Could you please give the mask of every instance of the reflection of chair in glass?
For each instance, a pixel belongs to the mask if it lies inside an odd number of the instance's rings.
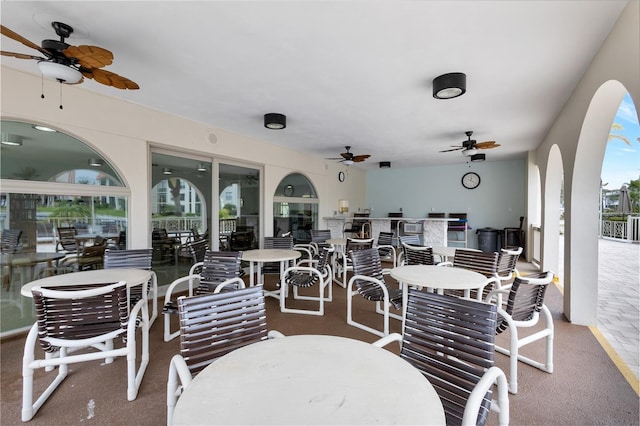
[[[180,240],[175,238],[169,237],[168,233],[166,229],[154,229],[152,232],[152,237],[153,259],[154,262],[163,263],[169,262],[170,263],[175,263],[175,257],[176,251],[180,245]]]
[[[58,235],[58,239],[56,245],[56,252],[76,253],[78,249],[75,237],[76,237],[76,229],[73,227],[57,227],[56,231]]]
[[[322,247],[317,260],[306,259],[301,261],[295,266],[286,269],[281,283],[280,308],[281,312],[295,313],[324,316],[324,301],[328,302],[332,301],[332,272],[328,261],[331,249]],[[309,300],[319,302],[319,309],[316,311],[311,310],[286,308],[286,298],[288,294],[288,286],[293,286],[293,298],[297,300]],[[311,287],[317,284],[319,288],[319,297],[299,295],[298,289]],[[328,288],[328,294],[325,299],[324,295],[325,286]]]
[[[241,347],[275,337],[283,337],[278,331],[267,331],[267,323],[264,296],[262,285],[249,288],[209,295],[190,297],[181,297],[177,300],[180,319],[180,354],[171,358],[167,384],[167,424],[171,424],[176,403],[182,392],[186,389],[197,374],[215,360],[232,351]]]
[[[347,273],[353,270],[351,260],[348,254],[351,251],[369,249],[373,247],[373,238],[365,239],[360,239],[348,238],[346,244],[345,249],[341,252],[337,254],[336,264],[337,274],[343,276],[340,285],[346,289],[347,283]]]
[[[188,285],[187,296],[209,294],[215,292],[218,286],[230,280],[235,284],[224,286],[228,290],[245,286],[243,282],[240,278],[243,272],[241,265],[242,252],[210,251],[206,251],[204,259],[202,263],[196,263],[192,266],[188,275],[174,280],[167,288],[165,294],[165,300],[163,309],[164,319],[164,341],[166,342],[178,336],[180,331],[171,332],[171,315],[177,314],[178,309],[174,294],[185,289],[178,289],[178,286],[184,287],[184,283]]]
[[[229,249],[232,251],[236,251],[249,250],[253,248],[254,240],[254,234],[252,230],[235,230],[237,231],[232,231],[229,237]]]
[[[496,351],[510,356],[509,391],[515,395],[518,389],[517,380],[517,372],[518,360],[548,373],[553,373],[553,348],[554,328],[553,319],[549,310],[543,303],[547,287],[553,281],[553,273],[545,272],[524,277],[517,277],[512,285],[501,289],[492,291],[487,297],[487,301],[501,301],[503,295],[509,295],[505,304],[498,303],[499,320],[496,330],[498,334],[508,329],[510,334],[509,349],[496,346]],[[534,360],[519,353],[519,348],[544,338],[546,342],[546,355],[544,363]],[[542,311],[545,322],[544,328],[525,336],[519,336],[518,328],[534,327],[538,324],[540,316]]]
[[[402,320],[402,316],[389,312],[389,306],[393,305],[396,309],[402,309],[402,290],[389,288],[385,282],[383,276],[388,270],[383,271],[377,249],[373,248],[363,250],[349,251],[348,254],[351,259],[353,268],[353,275],[347,285],[347,324],[351,325],[379,336],[387,336],[389,332],[389,317]],[[353,320],[353,296],[360,294],[366,300],[376,302],[376,312],[383,315],[383,331],[378,330],[359,322]]]
[[[106,249],[104,255],[104,269],[125,268],[133,268],[152,271],[152,249],[138,249],[120,250]],[[152,300],[153,309],[149,324],[153,324],[158,315],[157,300],[157,280],[154,275],[150,282],[143,285],[131,287],[129,291],[130,302],[133,306],[138,300],[143,299],[142,294],[147,294],[147,300]]]
[[[192,267],[198,263],[202,264],[204,260],[206,252],[209,249],[207,240],[202,239],[201,240],[188,242],[186,245],[189,252],[191,256],[192,262]],[[193,271],[193,273],[200,273],[202,267],[196,267]]]
[[[16,253],[20,251],[22,247],[20,240],[23,231],[16,229],[6,229],[2,231],[0,239],[0,253]]]
[[[114,357],[122,356],[127,358],[127,397],[130,402],[135,399],[149,360],[149,322],[147,312],[143,307],[144,301],[140,300],[129,312],[125,281],[113,284],[85,285],[52,289],[36,287],[32,289],[37,319],[26,338],[23,361],[23,388],[22,421],[29,421],[68,375],[68,364],[104,359],[106,364],[112,363]],[[58,366],[57,376],[36,401],[33,402],[35,370],[42,368],[48,371]],[[140,363],[136,372],[136,360],[139,352],[136,346],[136,328],[141,328],[141,342]],[[45,358],[36,359],[36,345],[38,341],[45,352]],[[97,352],[72,353],[77,349],[94,348]],[[122,339],[124,346],[116,348],[114,343],[118,337]],[[90,368],[104,368],[94,363]]]
[[[102,244],[96,244],[89,246],[85,245],[80,253],[68,256],[61,260],[59,264],[61,268],[69,268],[78,271],[83,271],[95,269],[103,269],[104,258],[106,247],[106,240],[104,240]]]
[[[447,425],[485,425],[490,411],[498,412],[498,423],[506,426],[509,422],[509,403],[506,377],[502,370],[494,365],[494,346],[497,318],[495,306],[491,304],[409,289],[407,312],[403,335],[394,333],[373,343],[380,347],[397,340],[401,345],[400,356],[420,371],[433,386],[440,397],[445,413]],[[497,400],[493,399],[493,385],[497,382]]]

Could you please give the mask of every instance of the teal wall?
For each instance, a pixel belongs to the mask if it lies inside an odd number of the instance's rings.
[[[386,217],[389,212],[397,212],[401,207],[405,217],[426,217],[429,212],[466,213],[472,229],[469,234],[469,247],[477,247],[477,237],[474,231],[479,228],[501,228],[519,226],[519,216],[525,216],[526,185],[526,160],[513,160],[466,164],[403,169],[384,169],[368,170],[366,178],[366,197],[367,207],[372,210],[371,217]],[[462,176],[471,170],[481,175],[481,183],[478,188],[471,190],[465,189],[461,183]]]

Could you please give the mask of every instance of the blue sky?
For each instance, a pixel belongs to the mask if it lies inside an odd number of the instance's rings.
[[[611,134],[624,136],[631,143],[628,146],[624,141],[617,138],[613,138],[607,143],[607,147],[604,158],[601,175],[603,184],[608,183],[604,188],[609,189],[619,189],[624,183],[628,183],[632,178],[636,180],[640,178],[640,142],[638,138],[640,137],[640,125],[638,121],[638,113],[628,92],[623,99],[613,122],[623,126],[622,130],[612,130]]]

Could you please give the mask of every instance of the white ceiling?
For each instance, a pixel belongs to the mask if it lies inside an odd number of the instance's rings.
[[[519,158],[539,144],[629,0],[576,1],[261,1],[45,1],[1,1],[1,23],[37,44],[47,38],[57,39],[49,22],[59,20],[77,29],[67,43],[96,45],[113,51],[115,63],[105,68],[139,83],[141,90],[124,91],[86,80],[83,88],[309,153],[318,157],[336,157],[349,144],[354,154],[371,154],[371,158],[357,167],[377,167],[379,161],[391,161],[394,168],[465,162],[460,152],[437,153],[466,139],[464,131],[473,130],[476,141],[494,140],[502,146],[485,152],[488,160]],[[432,79],[447,72],[467,73],[467,94],[455,99],[438,101],[432,97]],[[278,131],[263,128],[263,113],[278,112],[287,115],[287,129]],[[2,65],[38,74],[37,62],[1,56]],[[1,50],[38,55],[37,51],[2,36]]]

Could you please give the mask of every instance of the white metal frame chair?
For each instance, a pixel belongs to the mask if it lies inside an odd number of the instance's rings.
[[[151,271],[151,281],[137,288],[135,287],[129,290],[129,296],[132,304],[138,303],[136,302],[145,293],[147,300],[152,300],[152,312],[149,321],[152,326],[158,315],[158,297],[157,278],[156,274],[152,270],[152,261],[153,249],[140,249],[118,250],[106,249],[104,257],[104,269],[123,268],[136,268]]]
[[[402,251],[400,255],[400,259],[399,263],[401,266],[406,265],[420,264],[427,265],[434,265],[433,248],[426,246],[417,246],[408,244],[404,242],[402,244]]]
[[[310,260],[306,259],[301,261],[295,266],[287,268],[281,281],[280,306],[280,312],[324,316],[324,302],[332,302],[332,272],[329,261],[329,257],[332,250],[324,247],[320,249],[319,260]],[[320,304],[318,310],[297,309],[285,307],[289,284],[293,287],[293,298],[297,300],[303,300],[316,301]],[[317,284],[319,288],[319,293],[318,297],[300,295],[298,289],[310,287]],[[328,293],[326,299],[324,296],[325,288],[328,288]],[[307,264],[310,266],[301,266]]]
[[[497,311],[500,316],[496,331],[497,335],[508,329],[510,334],[509,349],[497,346],[495,351],[510,356],[509,389],[511,393],[516,394],[518,389],[517,378],[518,360],[548,373],[553,373],[553,351],[554,325],[552,315],[544,303],[544,297],[547,287],[553,280],[553,272],[545,272],[525,277],[517,277],[509,287],[491,291],[487,297],[486,301],[493,302],[501,300],[501,296],[509,295],[505,304],[497,303]],[[546,344],[545,358],[544,362],[534,360],[519,353],[521,347],[545,338]],[[540,319],[541,311],[545,321],[543,329],[524,336],[520,335],[518,329],[523,328],[530,328],[536,326]]]
[[[387,262],[393,262],[393,267],[397,267],[397,253],[395,248],[393,245],[393,240],[394,236],[393,232],[388,232],[382,231],[379,232],[378,239],[375,245],[376,249],[377,248],[382,261]]]
[[[349,255],[352,261],[354,274],[348,282],[347,291],[347,324],[351,325],[379,336],[387,336],[389,332],[389,317],[402,321],[403,316],[389,312],[389,306],[393,305],[396,309],[402,309],[402,289],[389,289],[384,280],[384,275],[389,273],[388,269],[382,270],[379,254],[376,248],[350,251]],[[383,331],[378,330],[359,322],[353,320],[353,297],[358,294],[367,300],[376,302],[376,313],[383,315]]]
[[[351,259],[348,255],[349,251],[373,248],[374,243],[373,238],[362,239],[348,238],[344,249],[338,255],[336,268],[338,275],[342,275],[342,280],[338,282],[343,288],[347,288],[347,273],[353,270]]]
[[[509,425],[509,413],[508,386],[504,372],[494,365],[494,347],[497,312],[496,305],[412,289],[408,295],[407,313],[403,334],[394,333],[373,343],[376,347],[382,347],[394,341],[400,343],[400,356],[419,370],[431,383],[440,397],[445,413],[447,425],[485,425],[490,411],[498,412],[498,425]],[[493,385],[497,384],[497,399],[493,398]]]
[[[238,277],[238,280],[231,281],[239,288],[244,287],[244,283],[240,278],[243,272],[241,265],[242,252],[213,251],[207,250],[203,262],[199,262],[192,265],[188,275],[174,280],[166,289],[163,309],[164,319],[164,341],[167,342],[179,336],[180,330],[171,331],[171,316],[178,313],[177,301],[172,296],[179,291],[178,286],[183,287],[186,282],[187,286],[188,296],[200,295],[214,293],[219,285],[226,284],[220,288],[224,291],[230,290],[228,281]]]
[[[180,354],[173,356],[170,363],[167,384],[167,424],[171,426],[175,406],[179,397],[199,372],[218,358],[238,348],[270,338],[283,337],[282,333],[274,330],[267,331],[266,313],[263,287],[258,286],[221,292],[228,284],[233,289],[239,279],[235,278],[218,286],[213,294],[189,297],[182,296],[178,300],[180,320]]]
[[[22,420],[29,421],[68,375],[68,364],[104,359],[106,364],[112,363],[114,357],[123,356],[127,357],[127,397],[129,401],[136,399],[140,385],[149,361],[149,321],[147,309],[143,308],[145,301],[141,300],[129,311],[125,281],[109,285],[92,285],[59,287],[55,289],[36,287],[32,288],[37,319],[29,332],[25,342],[22,372],[23,379]],[[55,367],[59,368],[55,378],[34,402],[33,387],[34,371],[41,368],[50,371]],[[136,371],[136,328],[141,328],[141,353],[140,364]],[[38,340],[45,353],[45,359],[36,359],[35,351]],[[92,347],[98,352],[86,352],[71,355],[73,351]],[[114,340],[120,337],[125,341],[125,346],[114,348]]]

